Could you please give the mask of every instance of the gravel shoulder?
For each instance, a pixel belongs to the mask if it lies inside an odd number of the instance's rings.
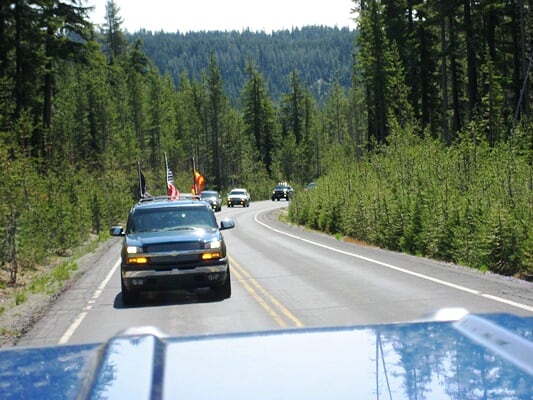
[[[99,259],[108,252],[114,241],[108,240],[101,242],[94,249],[96,238],[94,238],[79,250],[86,253],[81,256],[60,257],[51,264],[29,271],[25,271],[18,277],[16,287],[9,286],[0,290],[0,310],[4,309],[0,314],[0,348],[16,346],[21,337],[46,313],[62,294],[70,288],[79,278],[85,274],[90,267],[97,264]],[[53,288],[49,288],[48,293],[32,293],[28,290],[24,291],[26,300],[17,305],[17,297],[32,281],[52,272],[59,265],[69,261],[76,264],[76,268],[67,280]]]

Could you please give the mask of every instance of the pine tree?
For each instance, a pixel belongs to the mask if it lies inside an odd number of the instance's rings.
[[[44,135],[49,133],[52,121],[52,96],[55,84],[56,67],[55,63],[59,60],[71,59],[78,62],[87,62],[85,55],[86,45],[81,41],[88,39],[89,22],[86,8],[71,5],[58,1],[43,4],[42,19],[42,24],[45,28],[44,47],[45,60],[44,74],[42,130]],[[49,138],[44,145],[47,146],[45,153],[49,156],[51,140]],[[74,35],[78,38],[73,39]]]
[[[108,0],[106,4],[105,24],[104,28],[105,42],[105,46],[104,48],[108,55],[109,64],[113,64],[117,58],[123,56],[127,48],[127,43],[121,26],[124,20],[120,16],[120,7],[112,0]]]
[[[263,77],[253,64],[249,63],[247,69],[249,79],[246,83],[242,92],[243,114],[244,129],[243,133],[254,139],[256,156],[260,162],[264,165],[269,175],[272,173],[272,153],[274,149],[274,116],[273,105],[267,90],[266,83]]]
[[[296,145],[299,145],[304,136],[304,123],[305,113],[304,96],[305,98],[304,88],[297,71],[294,68],[289,77],[289,91],[282,96],[280,107],[281,108],[282,134],[283,139],[287,138],[290,134],[294,137]]]
[[[223,180],[220,147],[223,143],[222,132],[222,125],[227,105],[227,99],[224,92],[223,83],[217,59],[214,52],[212,52],[209,61],[204,81],[207,94],[207,105],[206,109],[207,123],[207,141],[209,152],[208,158],[212,165],[211,170],[214,176],[216,187],[220,187]]]
[[[358,44],[360,48],[357,61],[360,63],[366,95],[367,110],[368,118],[368,125],[367,129],[369,142],[384,143],[387,133],[387,91],[386,86],[388,79],[386,72],[389,57],[388,52],[388,39],[384,33],[383,6],[379,0],[371,0],[367,1],[361,1],[361,8],[359,17],[360,33],[358,37]]]
[[[149,138],[147,135],[149,121],[147,114],[148,103],[145,76],[147,60],[141,50],[141,41],[136,41],[133,51],[128,55],[126,67],[126,71],[128,78],[128,93],[129,107],[127,111],[131,117],[132,121],[138,148],[141,154],[141,159],[150,159],[149,154]]]

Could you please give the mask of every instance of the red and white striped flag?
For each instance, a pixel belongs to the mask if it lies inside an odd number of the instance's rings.
[[[168,189],[167,193],[168,197],[172,200],[179,198],[179,192],[177,188],[174,185],[173,175],[171,170],[170,170],[167,165],[167,185]]]
[[[167,158],[166,157],[166,152],[165,155],[166,172],[167,176],[167,195],[171,200],[175,200],[179,198],[179,192],[177,188],[175,187],[174,183],[173,174],[169,167],[168,166]]]

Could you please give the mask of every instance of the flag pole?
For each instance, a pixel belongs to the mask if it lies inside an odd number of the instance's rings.
[[[141,171],[140,167],[140,163],[141,162],[137,161],[138,170],[139,188],[139,197],[141,198],[143,197],[142,182]]]
[[[194,195],[198,194],[197,193],[196,176],[195,158],[193,156],[192,158],[192,169],[193,181],[193,185]]]
[[[169,172],[167,156],[166,152],[164,152],[165,168],[166,186],[168,192],[168,170]]]

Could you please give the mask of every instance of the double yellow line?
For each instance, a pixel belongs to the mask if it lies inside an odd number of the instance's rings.
[[[232,275],[234,275],[246,290],[278,325],[283,328],[288,327],[304,327],[303,323],[295,316],[282,304],[254,279],[246,269],[239,264],[236,260],[231,257],[228,257],[230,262]]]

